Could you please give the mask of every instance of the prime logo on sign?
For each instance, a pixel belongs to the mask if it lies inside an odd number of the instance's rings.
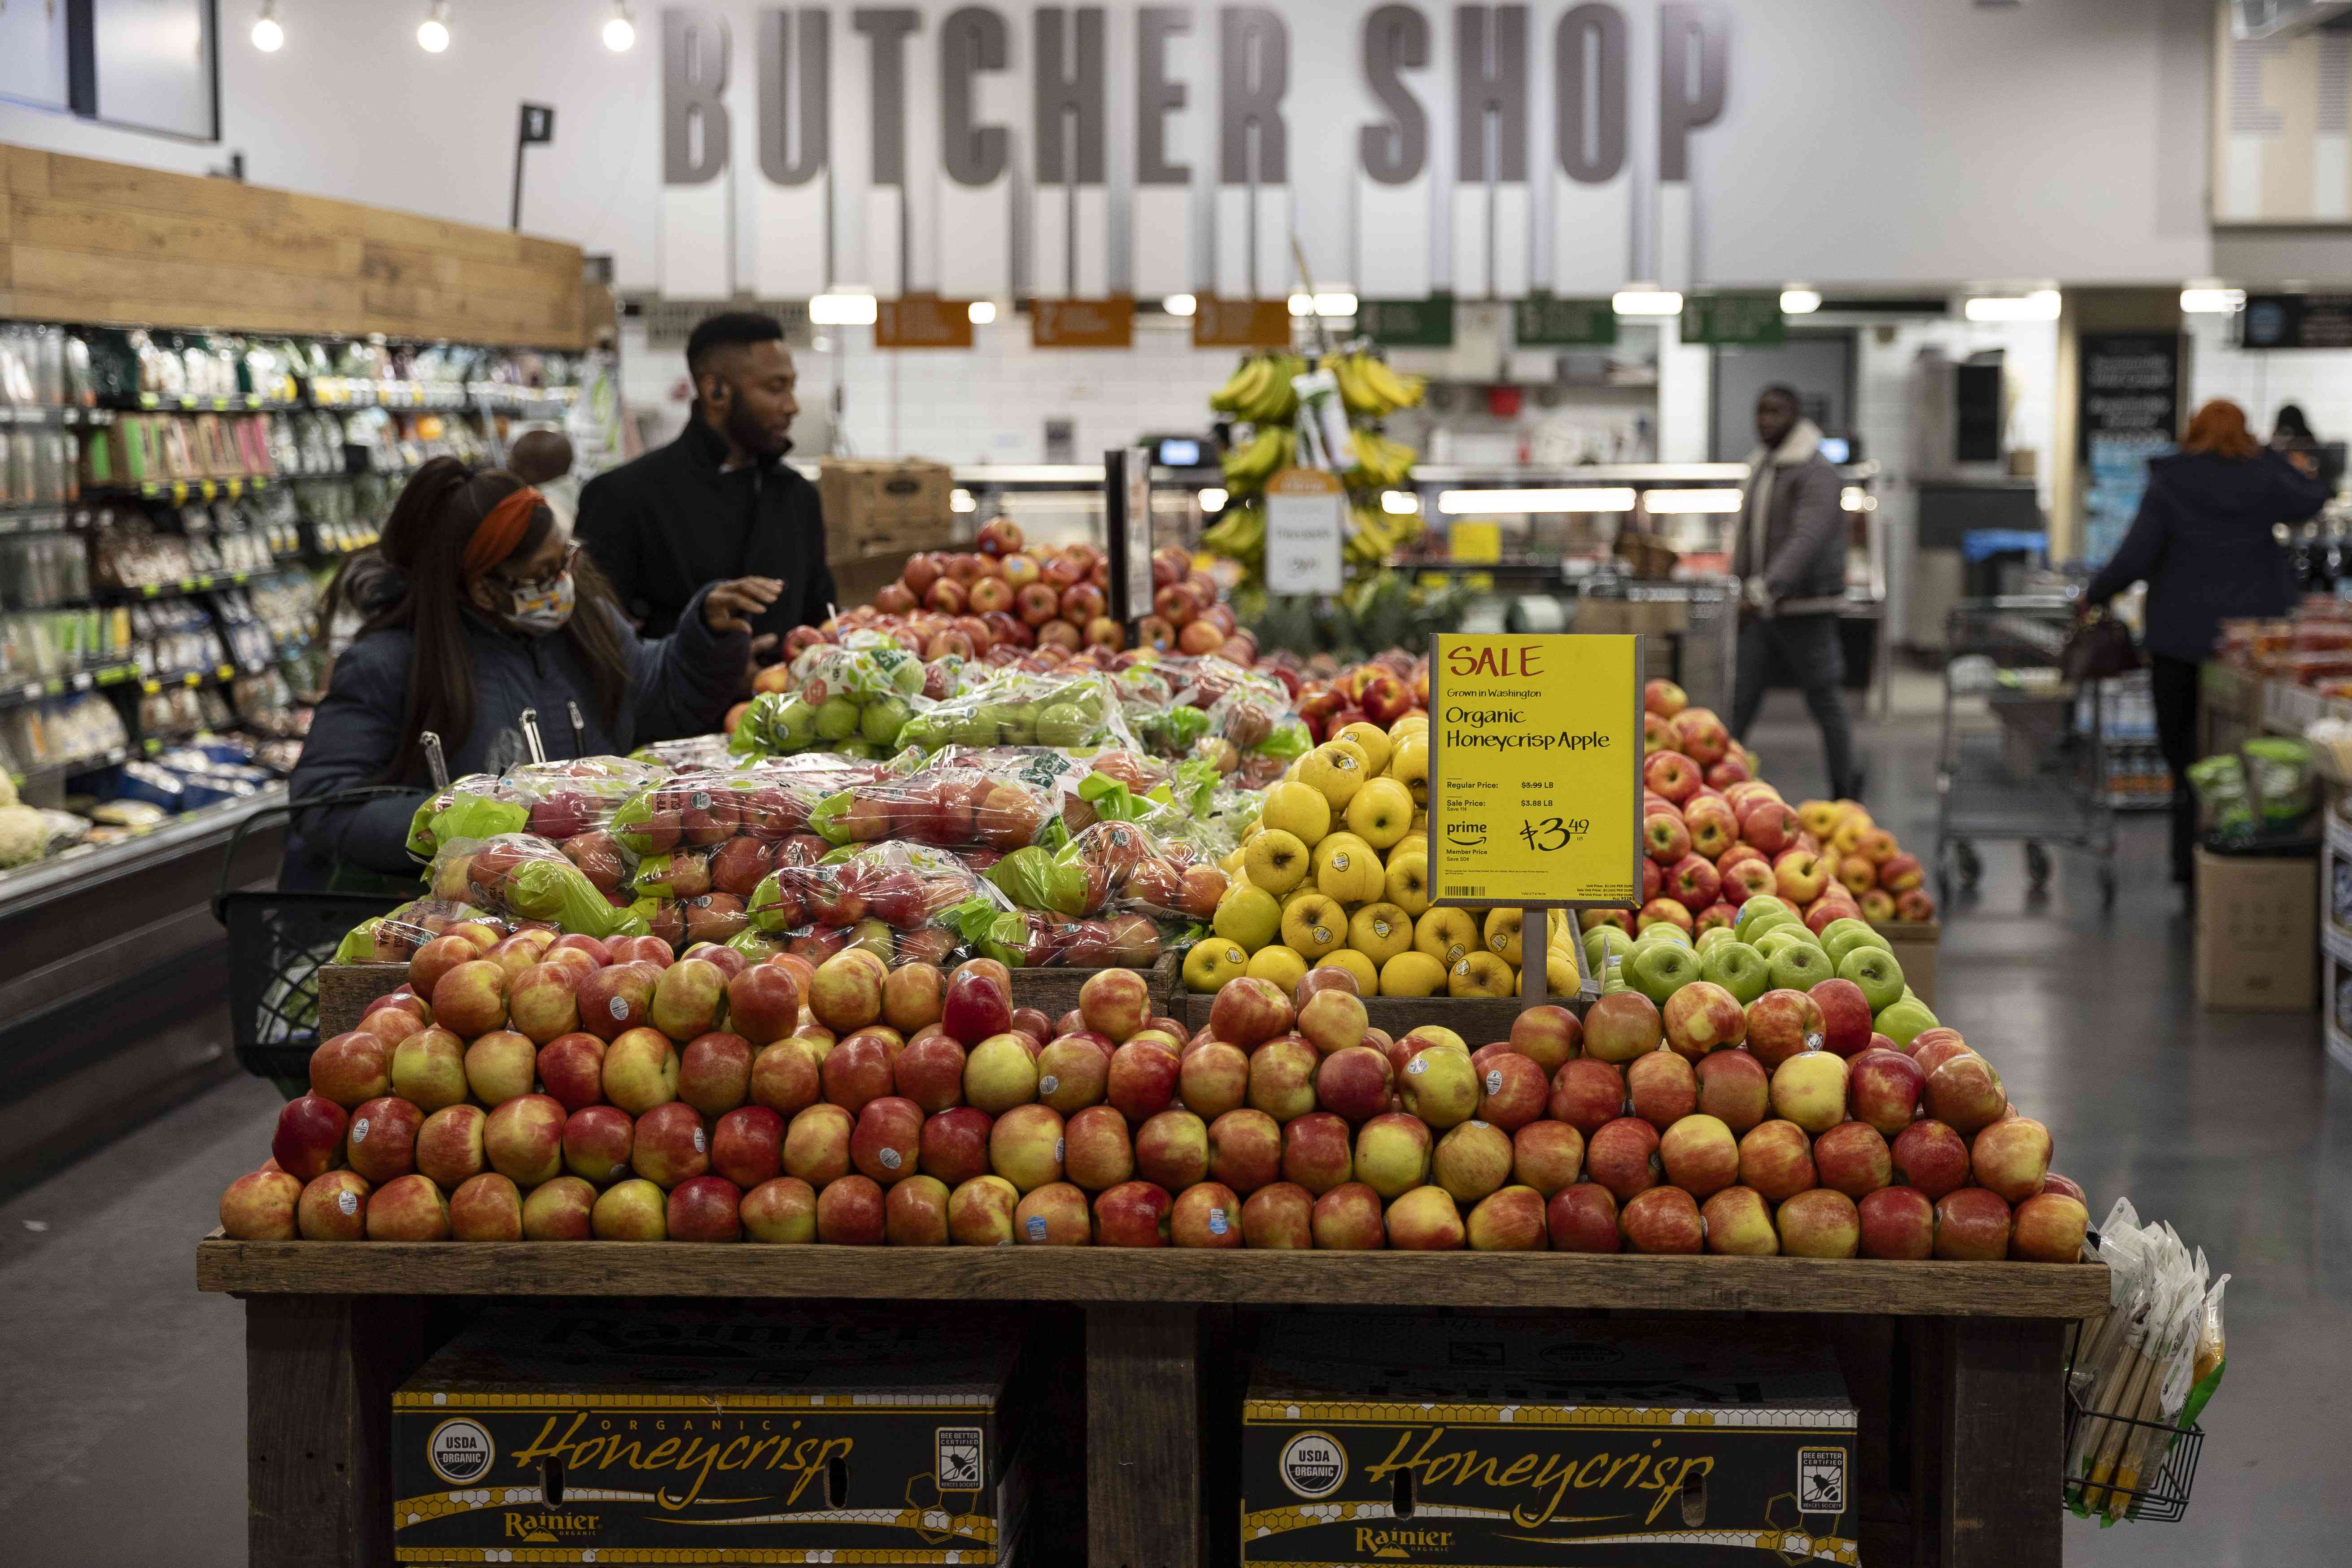
[[[750,221],[754,291],[795,298],[839,286],[964,298],[1022,291],[1050,299],[1202,292],[1230,299],[1280,299],[1292,289],[1293,173],[1319,185],[1355,181],[1349,234],[1300,234],[1318,263],[1373,299],[1435,294],[1426,236],[1443,233],[1455,295],[1588,294],[1622,280],[1636,263],[1632,171],[1668,187],[1687,184],[1693,134],[1719,121],[1728,102],[1730,22],[1722,0],[1584,0],[1541,22],[1528,5],[1377,5],[1346,20],[1304,0],[1283,5],[761,5],[743,37],[717,5],[666,6],[662,25],[663,285],[672,297],[736,291],[734,226]],[[1552,275],[1535,278],[1532,184],[1550,188]],[[740,205],[730,188],[739,169],[756,176]],[[1110,242],[1123,206],[1124,245]]]

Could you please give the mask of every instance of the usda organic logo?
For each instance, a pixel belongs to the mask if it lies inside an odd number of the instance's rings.
[[[427,1443],[428,1463],[436,1475],[449,1485],[462,1487],[477,1482],[488,1472],[495,1456],[494,1441],[485,1428],[473,1419],[459,1417],[445,1421],[433,1429]]]
[[[1328,1434],[1313,1431],[1297,1434],[1286,1447],[1279,1460],[1282,1480],[1295,1494],[1310,1500],[1324,1498],[1337,1489],[1347,1477],[1348,1462],[1344,1448]]]

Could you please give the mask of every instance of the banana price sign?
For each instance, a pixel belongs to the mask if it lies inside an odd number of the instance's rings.
[[[1430,670],[1431,750],[1428,802],[1432,903],[1444,905],[1633,908],[1640,903],[1643,732],[1639,651],[1633,636],[1438,634],[1432,638]]]
[[[1293,467],[1281,470],[1268,481],[1263,509],[1265,522],[1265,576],[1270,591],[1280,593],[1338,594],[1343,586],[1341,558],[1344,542],[1345,495],[1338,475],[1323,470]]]

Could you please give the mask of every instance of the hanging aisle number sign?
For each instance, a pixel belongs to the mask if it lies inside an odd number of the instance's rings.
[[[1633,908],[1640,902],[1643,728],[1638,645],[1633,636],[1437,634],[1432,640],[1429,685],[1432,746],[1428,805],[1433,904]]]

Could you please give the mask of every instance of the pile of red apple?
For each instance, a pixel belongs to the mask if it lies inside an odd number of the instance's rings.
[[[1293,693],[1296,710],[1307,725],[1317,744],[1329,740],[1353,723],[1365,721],[1385,730],[1408,714],[1427,710],[1428,700],[1427,658],[1412,657],[1396,648],[1323,680],[1309,679],[1297,681]]]
[[[1020,528],[1001,516],[982,526],[970,552],[925,552],[910,556],[898,580],[877,589],[870,608],[851,611],[820,629],[828,636],[863,625],[905,633],[921,641],[906,645],[929,660],[951,653],[1007,664],[1027,655],[1053,661],[1049,649],[1066,658],[1088,648],[1113,655],[1127,647],[1127,628],[1108,615],[1108,563],[1103,552],[1088,542],[1073,542],[1051,551],[1024,547]],[[1217,653],[1245,667],[1256,658],[1255,636],[1238,629],[1230,607],[1220,603],[1213,579],[1192,570],[1182,549],[1167,545],[1153,555],[1154,602],[1137,626],[1138,647],[1194,654]]]
[[[236,1240],[676,1240],[870,1245],[1061,1245],[1761,1253],[1832,1257],[2074,1259],[2087,1219],[2074,1185],[2048,1173],[2049,1134],[2009,1107],[1996,1074],[1949,1029],[1927,1030],[1908,1049],[1788,1031],[1655,1005],[1635,991],[1602,996],[1584,1021],[1558,1005],[1522,1013],[1507,1038],[1474,1051],[1449,1030],[1428,1026],[1395,1039],[1371,1026],[1345,971],[1314,971],[1292,995],[1250,976],[1222,988],[1199,1032],[1152,1016],[1147,983],[1128,969],[1094,974],[1062,1019],[1013,1006],[1001,965],[885,967],[854,949],[813,968],[791,954],[753,965],[724,949],[697,949],[671,963],[664,943],[524,932],[485,952],[458,934],[420,949],[406,984],[314,1053],[310,1089],[282,1111],[268,1164],[230,1184],[220,1204],[225,1232]]]
[[[1791,904],[1816,934],[1839,918],[1861,919],[1874,924],[1933,920],[1936,909],[1922,887],[1922,866],[1852,802],[1807,802],[1801,810],[1788,805],[1773,785],[1753,776],[1753,758],[1710,710],[1687,705],[1679,687],[1654,679],[1645,686],[1642,906],[1637,912],[1591,911],[1584,924],[1612,923],[1633,931],[1665,921],[1695,933],[1733,923],[1748,897],[1769,892]]]

